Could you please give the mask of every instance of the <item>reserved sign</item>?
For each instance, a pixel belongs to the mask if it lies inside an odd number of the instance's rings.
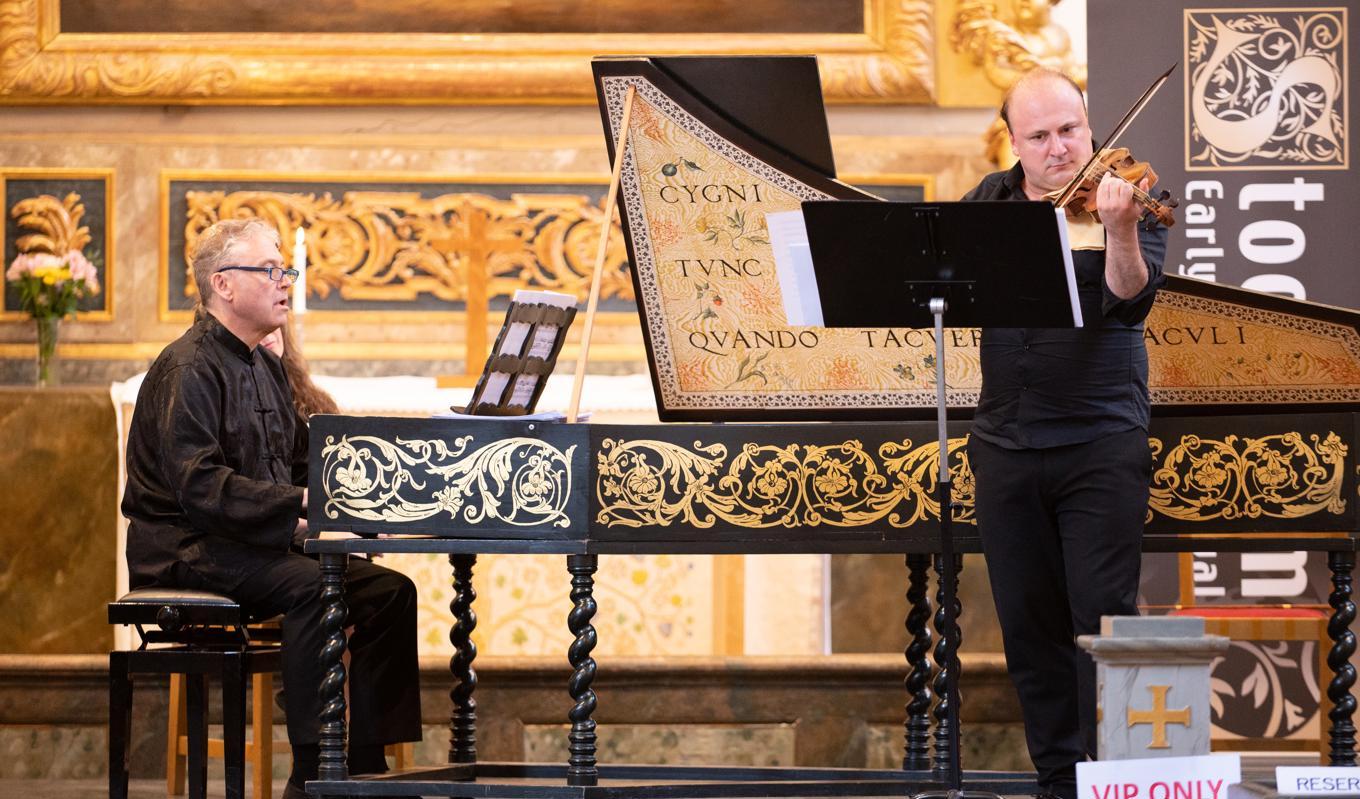
[[[1276,769],[1277,792],[1282,795],[1319,796],[1360,796],[1360,767],[1289,767],[1281,766]]]
[[[1240,756],[1235,754],[1083,762],[1076,764],[1079,799],[1227,799],[1229,785],[1241,782]]]

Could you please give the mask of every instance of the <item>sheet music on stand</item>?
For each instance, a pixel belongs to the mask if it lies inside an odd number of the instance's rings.
[[[554,368],[576,310],[577,297],[550,291],[517,290],[506,313],[505,320],[464,413],[476,416],[520,416],[531,414]]]
[[[766,219],[787,322],[793,326],[826,326],[822,305],[822,293],[819,289],[803,211],[789,211],[766,215]],[[1082,315],[1077,293],[1076,280],[1066,217],[1063,210],[1054,208],[1057,234],[1063,259],[1062,267],[1071,310],[1077,327],[1082,326]],[[883,306],[890,312],[901,305],[893,305],[898,287],[882,286]],[[897,326],[901,320],[874,318],[871,323],[886,327]],[[846,278],[853,279],[854,273],[852,265],[844,265]],[[955,308],[956,317],[964,309]],[[838,326],[833,319],[832,327]]]

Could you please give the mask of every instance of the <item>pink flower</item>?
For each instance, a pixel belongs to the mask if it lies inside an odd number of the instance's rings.
[[[84,282],[86,292],[90,294],[98,293],[99,289],[97,277],[97,271],[93,264],[78,250],[70,250],[66,256],[66,264],[70,270],[72,279]]]
[[[33,275],[41,270],[61,268],[62,259],[54,255],[46,253],[29,253],[17,256],[6,273],[7,280],[16,280],[22,277]]]
[[[78,250],[70,250],[63,256],[40,252],[22,254],[16,257],[6,272],[6,279],[10,281],[18,280],[24,277],[34,277],[42,280],[49,285],[70,280],[83,284],[80,288],[84,294],[93,294],[99,291],[97,268]]]
[[[17,283],[23,309],[35,317],[64,317],[75,313],[79,301],[84,297],[96,294],[100,290],[97,269],[79,250],[74,249],[60,255],[45,253],[28,253],[17,256],[6,271],[6,280]]]

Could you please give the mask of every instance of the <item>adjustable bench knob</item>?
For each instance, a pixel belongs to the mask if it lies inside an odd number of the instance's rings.
[[[177,632],[182,626],[181,612],[179,608],[167,605],[159,608],[156,615],[156,622],[161,629],[170,632]]]

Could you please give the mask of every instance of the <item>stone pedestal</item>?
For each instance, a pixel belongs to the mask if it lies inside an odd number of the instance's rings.
[[[1227,651],[1229,638],[1204,634],[1203,619],[1184,617],[1104,617],[1101,636],[1080,636],[1079,643],[1097,661],[1097,697],[1099,709],[1098,754],[1100,760],[1202,755],[1210,752],[1209,672],[1211,660]]]

